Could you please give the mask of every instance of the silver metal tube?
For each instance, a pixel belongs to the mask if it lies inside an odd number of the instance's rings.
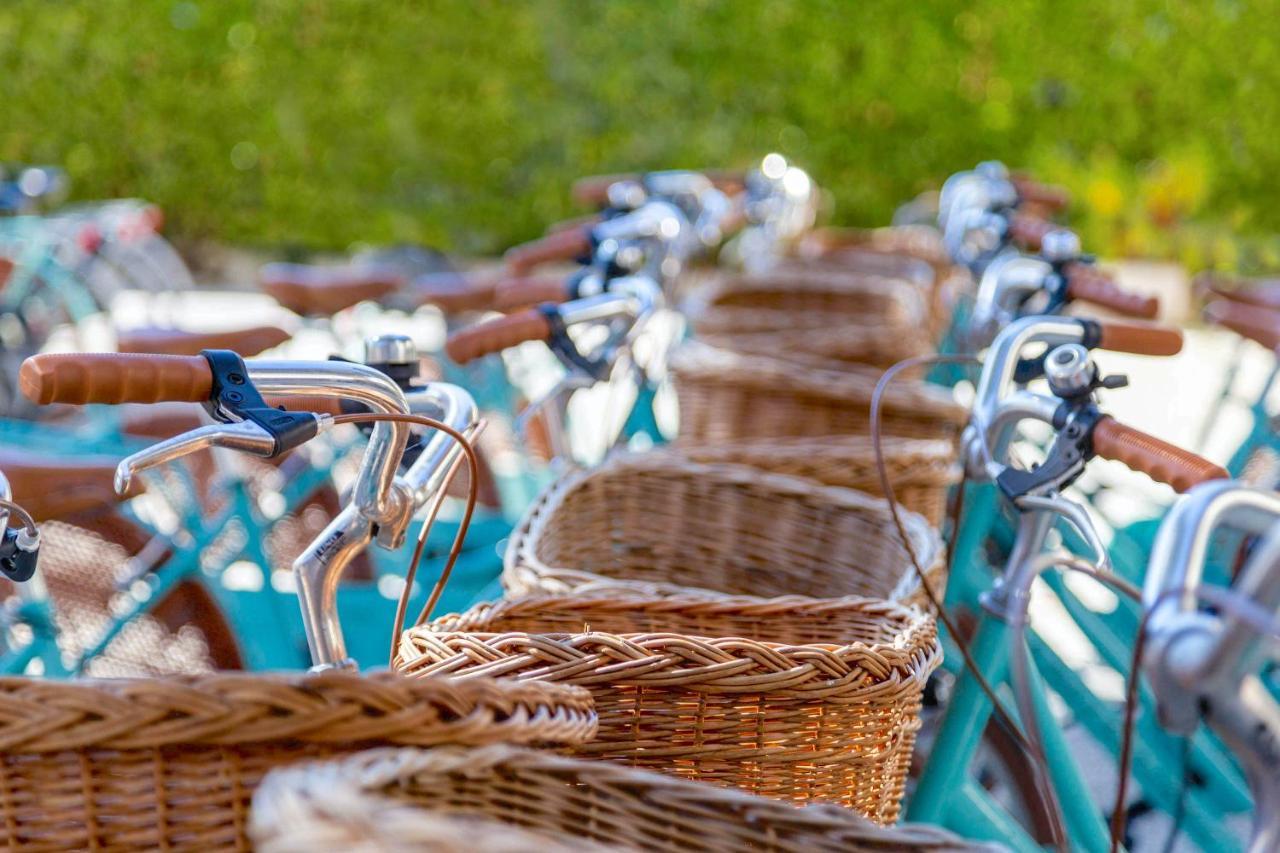
[[[348,504],[325,528],[314,541],[294,562],[293,569],[304,626],[314,668],[325,668],[350,665],[336,602],[338,586],[345,569],[356,556],[367,547],[372,537],[374,525],[354,504]]]
[[[966,340],[975,349],[990,344],[991,336],[1014,319],[1017,300],[1044,287],[1047,276],[1052,272],[1052,266],[1040,259],[1011,252],[995,258],[983,272],[979,282]]]
[[[442,431],[435,430],[419,456],[403,477],[410,489],[415,507],[422,507],[442,487],[449,471],[463,451],[456,440]],[[438,419],[463,434],[477,423],[477,407],[471,395],[461,387],[446,383],[434,382],[407,395],[409,406],[414,413],[428,411],[438,412]]]
[[[343,362],[299,362],[264,360],[247,361],[251,378],[261,392],[282,395],[336,395],[363,403],[376,412],[389,413],[408,413],[408,405],[399,387],[385,375],[369,367]],[[409,436],[409,426],[403,423],[377,422],[374,428],[352,491],[352,499],[365,515],[374,522],[389,521],[396,517],[398,510],[391,487]]]
[[[1226,525],[1245,533],[1260,535],[1267,533],[1280,517],[1280,495],[1227,480],[1218,480],[1198,485],[1189,491],[1170,511],[1161,525],[1153,543],[1143,590],[1143,604],[1149,609],[1148,629],[1156,634],[1166,628],[1166,621],[1199,609],[1194,590],[1200,583],[1212,534],[1219,526]]]
[[[1050,316],[1033,316],[1018,320],[1006,327],[996,338],[985,358],[981,377],[977,388],[973,411],[973,420],[985,434],[988,425],[994,418],[1001,399],[1013,384],[1015,370],[1025,348],[1036,343],[1043,343],[1050,347],[1068,343],[1081,343],[1084,333],[1084,326],[1078,319]]]

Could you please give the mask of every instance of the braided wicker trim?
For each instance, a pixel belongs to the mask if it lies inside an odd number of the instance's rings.
[[[585,690],[549,684],[501,682],[479,679],[406,679],[393,674],[361,675],[336,671],[307,675],[261,675],[219,674],[189,677],[51,682],[18,677],[0,678],[0,752],[32,754],[89,749],[140,750],[176,745],[229,745],[284,741],[337,744],[373,741],[424,746],[442,743],[485,743],[503,740],[580,744],[595,736],[597,722],[591,697]]]
[[[922,825],[879,827],[848,809],[824,804],[798,808],[786,803],[605,762],[590,762],[503,745],[478,748],[376,749],[337,761],[304,764],[271,772],[254,797],[251,833],[260,850],[279,853],[371,843],[381,849],[423,849],[417,845],[440,840],[439,827],[472,827],[476,836],[430,849],[472,852],[496,823],[519,839],[538,839],[521,849],[604,849],[756,851],[986,850],[995,849],[966,842],[941,829]]]
[[[829,322],[815,328],[751,331],[718,330],[710,332],[696,331],[699,340],[716,348],[752,355],[781,358],[819,369],[843,371],[853,363],[888,367],[904,359],[929,353],[933,347],[928,336],[920,327],[903,328],[876,323],[867,325],[843,322],[833,324]]]
[[[678,382],[705,381],[720,385],[732,385],[773,390],[782,389],[792,393],[830,399],[839,398],[869,407],[877,383],[883,372],[877,368],[852,365],[840,371],[821,370],[766,356],[736,353],[714,348],[696,341],[687,341],[671,354],[670,367]],[[955,402],[946,390],[917,381],[916,383],[893,384],[884,391],[882,407],[886,413],[898,413],[923,418],[942,419],[960,427],[967,421],[968,411]]]
[[[811,460],[813,468],[825,461],[836,459],[848,470],[841,472],[841,480],[865,479],[878,493],[879,481],[875,466],[875,448],[870,436],[843,436],[758,438],[711,443],[678,440],[673,448],[661,448],[649,452],[660,454],[677,454],[693,461],[705,464],[741,463],[749,459],[751,465],[771,469],[771,459],[781,464]],[[918,439],[883,435],[879,446],[893,486],[949,486],[957,482],[961,473],[952,442],[940,439]]]
[[[884,301],[887,309],[884,313],[895,322],[907,325],[927,318],[927,306],[918,286],[901,278],[865,273],[827,269],[792,269],[741,276],[721,276],[703,295],[708,310],[775,307],[786,311],[788,299],[797,295],[820,294],[838,300],[843,295],[853,300],[870,298]],[[777,306],[734,304],[737,297],[759,295],[767,299],[770,293],[777,294]]]
[[[810,701],[849,702],[911,690],[918,692],[941,656],[933,619],[917,610],[881,600],[853,598],[821,600],[791,597],[763,601],[750,599],[660,599],[600,594],[588,596],[535,596],[476,607],[406,631],[398,649],[396,669],[407,674],[451,673],[568,682],[583,685],[659,686],[717,693],[761,693]],[[845,636],[845,643],[795,645],[734,637],[709,638],[672,633],[612,633],[592,629],[589,620],[606,618],[610,610],[622,614],[649,613],[688,621],[713,617],[764,620],[777,615],[827,621],[844,618],[832,626],[833,636]],[[572,615],[581,611],[584,625],[582,633],[499,633],[504,622]]]
[[[538,554],[539,543],[555,525],[575,523],[563,507],[573,494],[594,480],[636,470],[693,478],[703,483],[723,485],[736,489],[767,490],[778,500],[798,499],[879,521],[887,540],[900,541],[886,501],[839,486],[826,486],[814,480],[766,471],[746,465],[724,463],[704,464],[692,461],[677,447],[659,452],[639,453],[615,453],[594,469],[570,472],[547,489],[512,533],[504,561],[503,584],[512,595],[523,595],[538,592],[562,592],[621,585],[656,596],[720,596],[725,590],[704,590],[679,584],[676,577],[669,583],[646,583],[601,575],[585,567],[548,565]],[[917,560],[933,578],[945,574],[945,549],[937,532],[921,515],[904,511],[901,518]],[[921,585],[904,552],[901,566],[893,569],[896,581],[886,597],[893,600],[918,599]],[[921,441],[913,444],[950,448],[947,441]]]

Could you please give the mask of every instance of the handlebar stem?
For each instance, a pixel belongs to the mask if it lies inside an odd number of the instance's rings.
[[[409,412],[403,392],[391,379],[373,368],[345,362],[304,362],[252,360],[247,362],[251,379],[263,394],[281,395],[335,395],[363,403],[375,412],[394,414]],[[375,523],[390,522],[402,512],[392,485],[409,436],[409,426],[403,423],[377,422],[374,427],[352,491],[352,500],[364,515]]]

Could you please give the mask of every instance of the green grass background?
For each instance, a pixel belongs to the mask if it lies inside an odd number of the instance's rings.
[[[426,241],[464,252],[494,251],[573,211],[566,187],[576,175],[622,168],[739,165],[777,148],[810,170],[833,193],[837,222],[883,224],[897,203],[982,158],[999,158],[1068,184],[1078,196],[1076,219],[1090,244],[1108,252],[1233,253],[1234,236],[1280,231],[1275,185],[1280,158],[1280,6],[1231,0],[1149,2],[993,0],[886,2],[487,0],[205,0],[4,0],[0,13],[0,159],[64,163],[79,197],[141,196],[163,204],[175,234],[275,247],[342,248],[357,242]],[[1194,250],[1184,236],[1186,222],[1199,223]]]

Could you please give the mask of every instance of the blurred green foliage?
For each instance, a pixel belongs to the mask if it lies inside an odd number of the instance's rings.
[[[756,0],[527,0],[261,0],[9,0],[0,6],[0,159],[66,164],[79,197],[141,196],[161,203],[176,233],[267,245],[342,248],[354,242],[424,241],[465,252],[493,251],[573,212],[566,186],[577,175],[626,168],[745,164],[776,148],[807,167],[834,195],[837,222],[883,224],[897,203],[980,159],[998,158],[1071,186],[1088,244],[1102,252],[1186,253],[1182,222],[1212,222],[1205,243],[1280,230],[1272,179],[1280,170],[1280,13],[1276,5],[1229,0],[1112,3],[1101,0],[867,0],[863,2]]]

